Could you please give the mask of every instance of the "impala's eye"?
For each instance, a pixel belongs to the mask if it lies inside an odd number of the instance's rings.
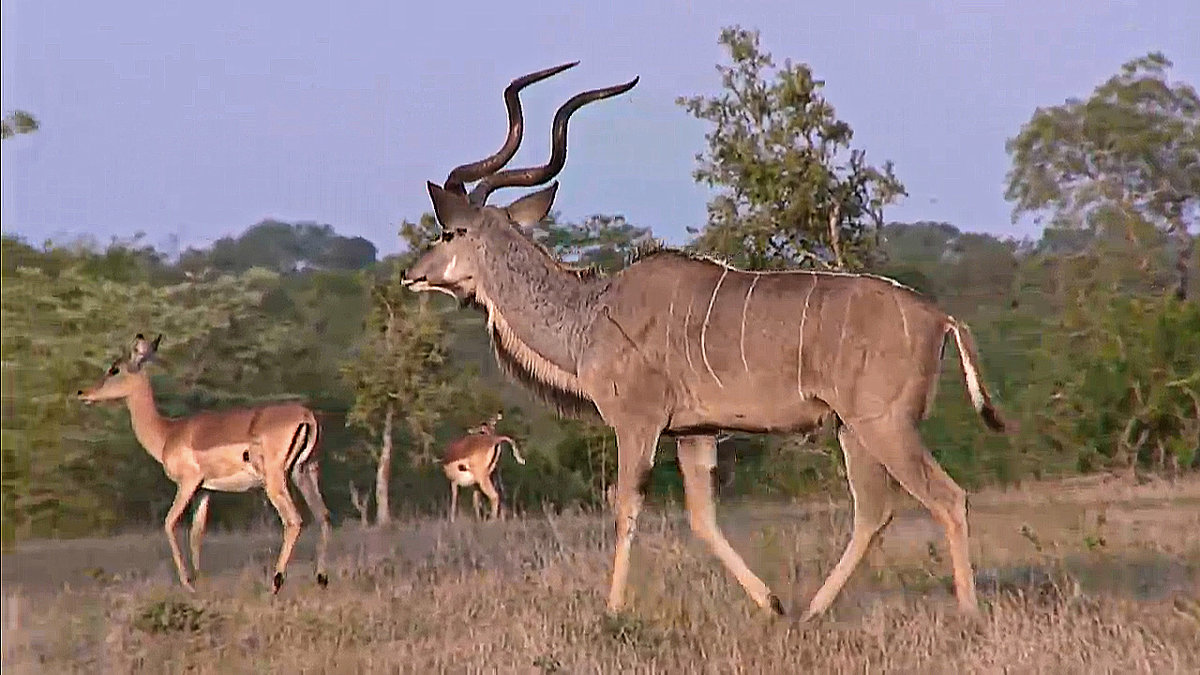
[[[114,376],[120,374],[120,369],[118,365],[113,365],[108,371],[108,376]]]
[[[448,242],[452,240],[454,236],[454,233],[448,230],[442,232],[440,239],[444,242]]]

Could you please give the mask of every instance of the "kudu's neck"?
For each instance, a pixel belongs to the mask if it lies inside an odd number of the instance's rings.
[[[506,234],[506,245],[486,255],[486,275],[481,279],[480,294],[493,313],[492,322],[506,324],[515,338],[537,354],[567,373],[575,374],[577,358],[585,332],[592,320],[598,298],[609,284],[605,278],[563,268],[538,247],[516,231]]]
[[[125,401],[131,417],[132,426],[136,439],[152,457],[161,463],[169,422],[158,411],[148,375],[143,374],[135,378],[133,389]]]

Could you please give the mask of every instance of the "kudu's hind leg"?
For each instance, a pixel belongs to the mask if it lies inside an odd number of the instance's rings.
[[[751,571],[740,556],[727,541],[720,530],[716,521],[713,494],[713,472],[716,466],[716,447],[715,438],[711,436],[692,436],[678,438],[678,459],[684,481],[686,506],[692,530],[710,549],[736,578],[753,600],[763,608],[769,608],[779,614],[783,614],[782,604],[762,580]]]
[[[320,531],[320,537],[317,550],[316,573],[317,584],[323,588],[328,585],[328,576],[326,567],[328,546],[331,530],[330,517],[319,488],[319,466],[316,462],[310,461],[302,466],[296,467],[293,471],[292,477],[315,520],[319,523]]]
[[[295,544],[301,531],[302,519],[288,492],[285,476],[281,473],[270,472],[267,476],[265,488],[268,497],[280,516],[283,527],[283,537],[281,549],[272,583],[274,594],[278,592],[284,580],[286,568]]]
[[[883,464],[870,455],[859,439],[847,427],[842,427],[838,434],[844,457],[848,482],[853,501],[853,531],[849,542],[840,559],[812,599],[804,618],[809,619],[826,611],[849,579],[877,536],[892,518],[894,490],[892,480]]]
[[[200,557],[202,541],[205,532],[208,516],[209,500],[210,496],[208,492],[201,492],[194,508],[189,536],[189,544],[191,551],[191,563],[194,575],[199,578],[200,572]]]
[[[882,420],[851,428],[871,454],[883,464],[900,485],[924,505],[945,530],[953,568],[956,596],[961,611],[972,616],[978,615],[974,577],[969,555],[966,493],[939,465],[922,441],[913,422],[909,420]]]

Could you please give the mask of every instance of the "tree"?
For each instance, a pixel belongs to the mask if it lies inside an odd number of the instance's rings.
[[[402,286],[402,266],[394,265],[387,277],[377,280],[370,289],[370,305],[365,338],[354,358],[343,366],[342,373],[354,391],[355,400],[349,416],[350,421],[380,438],[375,488],[377,525],[390,524],[389,491],[397,417],[401,418],[417,447],[409,456],[413,463],[432,459],[433,435],[438,422],[454,396],[456,385],[455,373],[448,364],[445,332],[441,318],[424,296],[417,296]]]
[[[1049,216],[1052,227],[1084,231],[1105,238],[1123,237],[1142,249],[1143,260],[1156,254],[1154,240],[1161,232],[1171,237],[1176,255],[1176,295],[1187,297],[1189,257],[1195,245],[1192,233],[1200,213],[1200,100],[1193,86],[1167,78],[1172,63],[1157,51],[1124,63],[1119,72],[1094,90],[1088,100],[1068,99],[1061,105],[1039,109],[1006,146],[1013,163],[1007,178],[1006,198],[1014,202],[1013,219],[1030,212],[1040,219]]]
[[[568,263],[585,266],[593,265],[607,271],[614,271],[623,267],[632,253],[640,246],[652,242],[653,238],[650,228],[636,226],[627,222],[623,215],[596,214],[586,218],[582,224],[559,223],[557,217],[553,216],[534,226],[532,234],[559,259]]]
[[[268,219],[260,222],[236,237],[224,237],[215,242],[211,250],[190,249],[181,256],[181,267],[195,271],[210,267],[223,271],[240,272],[255,267],[262,267],[280,273],[289,273],[312,268],[327,270],[357,270],[366,268],[376,261],[377,248],[363,237],[348,237],[337,234],[331,226],[311,223],[287,223]]]
[[[22,110],[13,110],[6,114],[0,122],[0,139],[8,139],[16,135],[31,133],[35,131],[39,128],[39,124],[32,114]]]
[[[851,148],[852,127],[837,118],[833,107],[822,95],[824,82],[815,78],[809,66],[788,61],[777,70],[770,54],[759,49],[759,32],[733,27],[722,30],[719,41],[728,51],[732,64],[718,66],[724,92],[714,97],[682,97],[677,100],[691,115],[714,125],[706,137],[708,149],[697,156],[696,181],[720,190],[708,204],[708,222],[693,245],[750,268],[811,267],[858,268],[867,264],[883,221],[883,208],[906,193],[888,161],[880,169],[867,164],[864,151]]]

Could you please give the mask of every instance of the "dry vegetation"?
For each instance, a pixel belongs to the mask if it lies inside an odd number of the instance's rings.
[[[1011,492],[991,492],[972,496],[973,549],[987,618],[983,626],[970,626],[955,615],[940,535],[922,511],[910,510],[898,516],[865,567],[852,579],[829,618],[810,626],[757,613],[739,588],[689,534],[677,508],[652,509],[644,519],[635,548],[630,612],[616,619],[602,616],[611,544],[610,522],[595,515],[539,516],[493,523],[422,521],[375,533],[347,526],[336,533],[332,585],[320,592],[311,578],[312,532],[307,532],[281,596],[271,597],[267,582],[275,533],[214,535],[206,542],[205,577],[192,597],[175,588],[160,531],[101,540],[29,543],[3,556],[4,604],[3,663],[6,672],[223,672],[886,672],[1200,672],[1200,480],[1136,487],[1058,484]],[[722,520],[732,541],[797,611],[838,557],[850,529],[844,503],[801,506],[725,505]]]

